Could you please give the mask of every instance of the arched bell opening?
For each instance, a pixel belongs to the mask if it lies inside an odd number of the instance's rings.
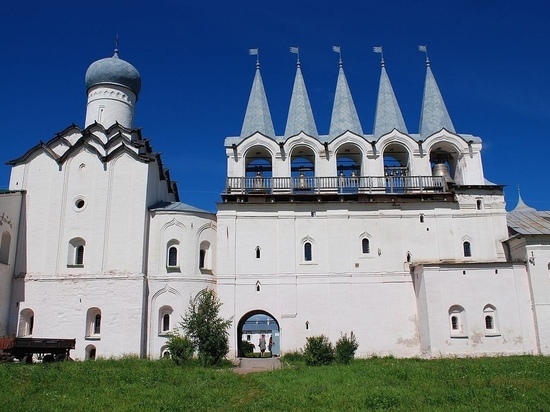
[[[445,142],[435,145],[430,152],[430,164],[433,176],[440,176],[444,178],[447,184],[454,184],[456,179],[458,162],[458,156],[459,154],[455,147]]]
[[[409,152],[405,146],[397,143],[392,143],[385,148],[383,154],[384,168],[384,172],[386,180],[386,192],[391,193],[403,193],[407,185],[407,178],[410,174],[410,161]]]
[[[292,186],[295,191],[308,191],[315,188],[315,154],[311,148],[304,146],[300,146],[295,148],[294,148],[291,154],[291,174]]]
[[[339,148],[336,155],[339,193],[356,192],[358,187],[361,174],[361,165],[362,153],[358,147],[352,144],[346,144]]]
[[[254,146],[247,151],[245,159],[245,168],[246,186],[249,191],[262,192],[271,189],[272,171],[272,155],[265,147],[259,146]]]
[[[263,355],[267,357],[272,356],[279,356],[280,352],[280,328],[279,324],[275,318],[267,312],[262,310],[253,310],[242,316],[237,326],[237,347],[238,357],[260,357],[260,339],[264,336],[266,347]]]

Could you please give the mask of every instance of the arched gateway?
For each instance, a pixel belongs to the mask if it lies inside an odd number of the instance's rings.
[[[255,345],[255,352],[259,352],[258,343],[260,336],[264,333],[267,343],[271,337],[273,344],[271,351],[272,356],[279,356],[280,352],[280,327],[278,321],[269,313],[259,309],[257,310],[249,311],[240,318],[237,328],[237,333],[236,337],[237,341],[237,347],[238,357],[244,357],[243,342],[249,342]]]

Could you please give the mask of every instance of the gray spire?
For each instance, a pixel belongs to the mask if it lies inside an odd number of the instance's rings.
[[[511,211],[514,212],[536,212],[536,209],[533,208],[524,203],[520,193],[519,186],[518,187],[518,201],[516,207]]]
[[[246,137],[256,132],[258,132],[271,137],[275,137],[275,133],[265,92],[259,68],[259,62],[256,65],[256,71],[249,99],[243,124],[241,132],[241,137]]]
[[[318,134],[311,107],[301,70],[299,61],[297,64],[297,69],[292,94],[285,132],[285,137],[293,136],[303,131],[305,133],[314,137],[318,137]]]
[[[382,60],[382,65],[379,88],[375,119],[373,135],[376,139],[385,134],[391,132],[394,128],[403,133],[409,134],[408,133],[404,120],[395,95],[389,78],[387,74],[384,62]]]
[[[421,114],[419,135],[423,139],[434,133],[439,131],[443,128],[451,132],[456,133],[437,84],[430,67],[429,61],[426,61],[427,68]]]
[[[351,95],[341,62],[340,64],[331,121],[329,135],[331,139],[343,133],[347,130],[362,135],[363,133],[356,109]]]

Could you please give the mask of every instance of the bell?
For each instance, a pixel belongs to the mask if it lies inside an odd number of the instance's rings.
[[[437,163],[439,164],[435,164],[432,170],[432,176],[439,176],[443,177],[446,183],[454,183],[454,182],[450,174],[448,166],[446,163]]]

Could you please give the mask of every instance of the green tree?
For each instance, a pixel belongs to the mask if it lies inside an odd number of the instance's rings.
[[[219,311],[222,304],[217,297],[215,291],[206,288],[195,300],[191,300],[188,309],[182,319],[180,325],[185,333],[191,340],[196,348],[199,360],[203,366],[216,365],[220,364],[226,355],[229,349],[229,334],[228,330],[232,323],[231,319],[224,319],[219,316]]]

